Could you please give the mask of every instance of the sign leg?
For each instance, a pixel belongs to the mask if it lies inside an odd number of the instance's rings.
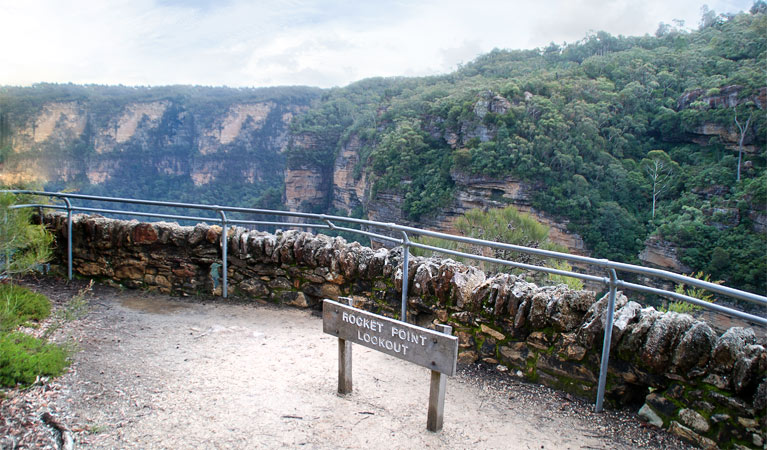
[[[431,380],[428,410],[427,425],[427,429],[433,432],[437,432],[441,430],[443,426],[445,393],[446,389],[447,376],[437,371],[431,371]]]
[[[447,376],[437,371],[431,371],[431,378],[427,422],[427,430],[434,432],[440,431],[443,426],[445,394],[446,390]],[[436,325],[438,331],[448,335],[452,334],[452,327],[445,325]]]
[[[353,388],[352,379],[352,343],[340,338],[338,340],[338,395],[345,395],[351,393]]]

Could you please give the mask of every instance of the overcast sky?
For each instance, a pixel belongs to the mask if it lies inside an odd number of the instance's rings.
[[[604,30],[613,34],[634,35],[653,34],[660,23],[682,18],[688,27],[697,28],[704,2],[717,13],[747,11],[753,0],[522,0],[426,0],[422,1],[352,0],[109,0],[0,0],[0,40],[3,44],[0,65],[0,85],[27,85],[38,82],[144,85],[184,84],[242,86],[306,85],[323,87],[340,86],[370,76],[407,76],[446,73],[494,48],[523,49],[579,40],[591,30]]]

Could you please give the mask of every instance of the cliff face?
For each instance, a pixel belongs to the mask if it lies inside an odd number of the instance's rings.
[[[85,191],[102,189],[110,195],[125,189],[124,195],[157,197],[171,192],[219,185],[253,186],[252,198],[264,190],[282,186],[285,163],[283,153],[288,142],[289,126],[294,117],[307,109],[313,95],[303,93],[304,98],[274,96],[260,101],[234,90],[226,90],[224,100],[211,95],[199,97],[179,95],[139,102],[141,95],[124,95],[118,100],[107,102],[97,95],[74,101],[48,101],[27,109],[0,106],[4,127],[0,132],[5,148],[0,155],[0,184],[36,183],[51,189],[71,188]],[[205,200],[232,203],[241,199],[219,195]]]

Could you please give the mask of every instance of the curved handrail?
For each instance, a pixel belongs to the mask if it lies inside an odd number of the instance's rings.
[[[767,297],[664,270],[577,255],[455,235],[396,224],[332,215],[251,208],[123,198],[70,193],[29,190],[0,190],[3,192],[61,198],[62,200],[75,199],[203,210],[219,213],[232,212],[312,219],[322,224],[263,221],[227,220],[230,224],[266,225],[332,229],[355,233],[412,247],[421,248],[457,256],[572,277],[609,285],[609,276],[602,277],[532,265],[517,263],[506,260],[475,255],[416,243],[409,240],[408,235],[419,235],[539,256],[548,258],[552,258],[604,268],[608,274],[610,269],[664,279],[697,287],[726,296],[767,306]],[[73,206],[69,206],[70,211],[132,215],[146,217],[221,223],[221,219],[206,217],[165,214]],[[388,230],[403,233],[404,239],[399,239],[376,233],[336,225],[331,222],[343,222]],[[673,292],[651,288],[653,293],[696,303],[698,299]],[[625,289],[640,290],[648,287],[620,281],[619,285]],[[18,206],[56,208],[52,205],[18,205]],[[762,325],[767,325],[766,319],[755,316]]]

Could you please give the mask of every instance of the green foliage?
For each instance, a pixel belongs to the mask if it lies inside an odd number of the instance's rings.
[[[44,295],[36,293],[24,287],[8,283],[0,284],[0,332],[4,332],[15,330],[18,326],[26,323],[31,320],[38,321],[45,319],[50,315],[51,309],[50,301]]]
[[[520,212],[513,205],[505,208],[482,211],[477,209],[471,210],[456,220],[454,226],[462,236],[534,248],[563,252],[564,248],[551,242],[548,237],[549,228],[527,213]],[[565,261],[545,258],[505,249],[497,249],[427,236],[418,236],[413,241],[419,244],[470,254],[553,268],[570,272],[573,268]],[[550,284],[558,284],[563,283],[574,289],[583,289],[583,283],[578,279],[561,275],[550,274],[545,277],[540,272],[532,275],[539,282]],[[448,256],[466,264],[474,265],[487,272],[514,272],[510,266],[482,261],[466,257]],[[435,253],[426,249],[413,248],[412,253],[417,256],[431,256]]]
[[[50,344],[23,333],[0,333],[0,386],[13,387],[17,385],[28,386],[35,382],[38,376],[59,376],[67,365],[67,354],[62,348],[56,345]]]
[[[555,285],[560,284],[564,284],[569,288],[573,290],[580,290],[584,289],[584,284],[582,280],[577,278],[556,274],[547,274],[550,283]],[[572,266],[564,260],[552,260],[547,264],[551,268],[566,271],[572,271]]]
[[[21,209],[13,209],[9,208],[18,201],[13,194],[0,193],[0,278],[9,277],[32,270],[37,265],[47,261],[51,254],[52,237],[42,225],[31,225],[32,210],[27,208]]]
[[[711,303],[715,302],[715,298],[711,292],[704,289],[690,286],[681,283],[675,286],[675,293],[681,294],[698,299]],[[661,308],[662,311],[667,311],[681,313],[692,313],[703,309],[702,307],[691,303],[679,300],[674,300],[668,304],[667,308]],[[701,271],[690,275],[692,277],[708,282],[712,279],[709,274],[705,274]],[[724,281],[715,281],[714,284],[722,284]]]

